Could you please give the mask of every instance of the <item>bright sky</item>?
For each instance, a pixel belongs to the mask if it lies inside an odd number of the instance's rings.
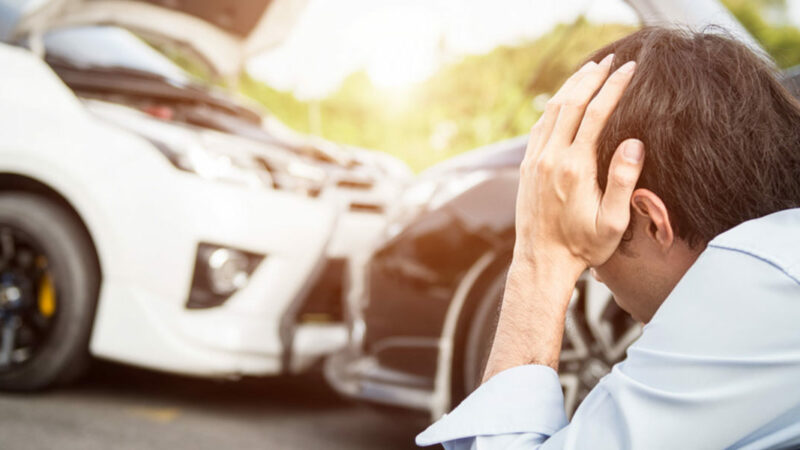
[[[800,28],[800,0],[787,0],[787,13],[789,22],[795,26]]]
[[[600,22],[638,23],[635,13],[620,0],[309,0],[309,4],[286,42],[276,49],[252,59],[248,65],[250,74],[282,90],[292,90],[298,97],[307,99],[323,97],[337,89],[343,79],[353,72],[363,68],[378,87],[399,87],[423,80],[434,72],[445,61],[470,53],[484,53],[502,44],[510,44],[536,37],[548,31],[557,23],[570,22],[583,12],[592,20]]]

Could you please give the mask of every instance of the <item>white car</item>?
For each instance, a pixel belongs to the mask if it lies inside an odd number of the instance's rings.
[[[345,343],[346,332],[315,299],[315,291],[332,259],[348,257],[349,241],[368,240],[369,234],[358,235],[361,214],[376,221],[361,231],[382,228],[381,199],[387,198],[393,187],[378,188],[368,181],[395,163],[368,164],[344,150],[348,163],[326,161],[317,154],[326,150],[299,151],[278,141],[272,143],[211,128],[157,118],[158,113],[99,96],[76,95],[43,60],[44,40],[34,35],[29,43],[35,52],[0,44],[0,121],[3,131],[0,141],[0,389],[31,390],[70,380],[80,374],[90,355],[169,372],[201,376],[261,375],[301,371]],[[78,14],[82,3],[0,0],[0,38],[19,43],[21,24],[42,32],[53,19],[56,5]],[[262,22],[270,22],[270,11],[291,11],[279,1],[262,2]],[[178,23],[201,24],[203,20],[170,12]],[[116,7],[131,2],[87,2],[89,12],[106,3]],[[359,195],[374,196],[377,200],[360,210]],[[242,44],[245,40],[232,38],[225,42]],[[8,11],[19,11],[18,17],[8,17]],[[147,4],[149,15],[159,9]]]

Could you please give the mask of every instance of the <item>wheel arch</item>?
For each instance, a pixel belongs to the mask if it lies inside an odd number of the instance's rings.
[[[99,276],[98,283],[103,278],[102,265],[100,259],[100,254],[91,230],[78,211],[69,200],[53,187],[35,178],[25,175],[9,172],[0,172],[0,193],[11,192],[22,192],[34,194],[41,196],[63,207],[75,221],[85,235],[91,247],[91,253],[94,257],[93,263]]]
[[[507,268],[511,260],[512,246],[488,250],[473,264],[462,279],[447,312],[439,346],[439,354],[431,409],[432,419],[436,420],[452,408],[454,399],[462,399],[465,388],[459,374],[464,361],[464,350],[463,345],[471,322],[480,302],[493,280]]]
[[[460,371],[463,369],[467,336],[478,309],[487,292],[492,286],[497,277],[506,271],[511,261],[511,249],[503,252],[498,252],[489,266],[483,271],[466,298],[460,313],[458,322],[453,339],[454,351],[451,366],[451,380],[458,380],[451,383],[451,399],[457,399],[465,397],[467,393]]]

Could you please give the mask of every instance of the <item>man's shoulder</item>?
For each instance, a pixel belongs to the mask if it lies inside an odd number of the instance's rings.
[[[744,253],[774,266],[800,284],[800,207],[781,211],[762,217],[745,222],[715,237],[707,246],[711,249],[726,250]]]
[[[716,237],[679,282],[645,328],[645,332],[633,348],[639,349],[646,348],[704,358],[710,355],[717,357],[754,357],[772,352],[777,348],[800,348],[800,336],[796,331],[796,324],[800,314],[800,218],[800,208],[780,212],[744,223]]]

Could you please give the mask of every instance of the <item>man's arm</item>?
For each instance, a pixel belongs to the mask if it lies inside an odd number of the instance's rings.
[[[643,144],[635,139],[624,142],[614,155],[609,171],[609,181],[605,194],[597,186],[596,143],[599,135],[633,75],[635,64],[629,62],[609,76],[613,54],[599,63],[589,62],[570,78],[548,104],[543,115],[533,127],[521,169],[516,211],[516,242],[497,329],[484,377],[484,386],[471,396],[445,421],[436,424],[417,439],[419,443],[426,444],[464,435],[464,427],[473,428],[474,436],[491,435],[496,439],[542,441],[566,425],[562,394],[556,373],[567,306],[576,281],[587,267],[600,264],[609,258],[618,245],[629,221],[629,201],[642,167]],[[507,398],[524,399],[522,403],[506,404],[503,420],[489,416],[500,409]]]
[[[567,424],[557,375],[552,368],[541,365],[525,365],[504,370],[487,381],[450,413],[417,437],[418,445],[444,444],[447,450],[620,449],[728,448],[800,448],[800,389],[796,389],[800,373],[800,336],[796,325],[800,312],[800,284],[776,266],[745,252],[711,244],[664,302],[639,338],[628,350],[627,359],[613,368],[582,402],[571,421]],[[764,295],[767,288],[774,295]]]
[[[516,242],[495,338],[483,381],[506,369],[526,364],[545,365],[557,370],[567,306],[576,281],[586,267],[599,265],[609,258],[618,245],[629,221],[629,201],[642,167],[643,149],[640,141],[626,141],[617,152],[610,167],[608,187],[604,195],[599,189],[596,179],[596,143],[602,129],[632,77],[635,65],[631,61],[609,76],[612,54],[598,64],[590,62],[569,79],[549,103],[543,116],[533,128],[521,171],[516,216]]]

